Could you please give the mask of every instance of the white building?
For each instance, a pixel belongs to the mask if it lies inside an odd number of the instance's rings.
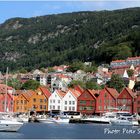
[[[69,89],[64,97],[63,96],[62,103],[62,111],[77,111],[77,99],[80,95],[81,93],[74,89]]]
[[[63,106],[62,100],[66,93],[61,91],[62,90],[55,90],[51,95],[49,98],[48,107],[49,112],[51,110],[62,110],[62,104]]]

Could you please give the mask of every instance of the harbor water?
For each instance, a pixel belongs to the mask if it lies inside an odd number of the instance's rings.
[[[34,123],[29,123],[25,124],[20,128],[18,132],[0,132],[0,139],[140,139],[140,126],[117,126],[97,124],[89,123],[91,124],[52,124]]]

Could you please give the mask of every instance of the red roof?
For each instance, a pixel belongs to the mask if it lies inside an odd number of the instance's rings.
[[[49,98],[51,94],[49,90],[45,87],[39,87],[39,88],[44,94],[47,98]]]
[[[6,88],[7,86],[7,90],[13,90],[13,88],[5,85],[6,84],[0,84],[0,93],[6,93]]]
[[[87,89],[88,92],[96,99],[95,95],[96,91],[94,90]]]
[[[69,87],[69,91],[77,98],[82,94],[78,91],[74,89],[70,88]]]
[[[115,60],[110,63],[114,63],[115,62],[116,63],[125,62],[125,60]]]
[[[135,97],[135,93],[129,88],[125,87],[120,94],[125,90],[127,90],[127,91],[133,99]]]
[[[135,56],[137,57],[128,57],[127,60],[133,60],[140,59],[140,56]]]
[[[73,88],[78,91],[82,94],[84,90],[80,85],[77,85]]]
[[[105,87],[105,91],[106,90],[115,98],[117,98],[119,94],[116,89],[112,88]]]
[[[66,94],[67,93],[61,90],[56,90],[56,91],[61,98],[63,98]]]

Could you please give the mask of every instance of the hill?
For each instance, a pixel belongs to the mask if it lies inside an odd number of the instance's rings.
[[[98,64],[103,63],[108,63],[113,60],[118,59],[124,59],[130,56],[136,56],[140,55],[140,8],[127,8],[129,9],[124,9],[112,11],[78,12],[44,16],[29,18],[16,18],[10,19],[1,24],[0,25],[0,71],[6,71],[7,65],[11,71],[19,70],[23,68],[27,70],[31,70],[37,68],[63,64],[68,64],[74,61],[94,61]]]

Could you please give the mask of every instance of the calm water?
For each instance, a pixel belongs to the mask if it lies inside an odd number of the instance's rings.
[[[87,139],[96,139],[98,138],[103,139],[101,138],[107,139],[112,138],[116,139],[120,138],[131,139],[140,139],[140,127],[122,126],[100,125],[102,124],[50,124],[32,123],[27,123],[17,132],[0,132],[0,138],[3,139],[45,139]]]

